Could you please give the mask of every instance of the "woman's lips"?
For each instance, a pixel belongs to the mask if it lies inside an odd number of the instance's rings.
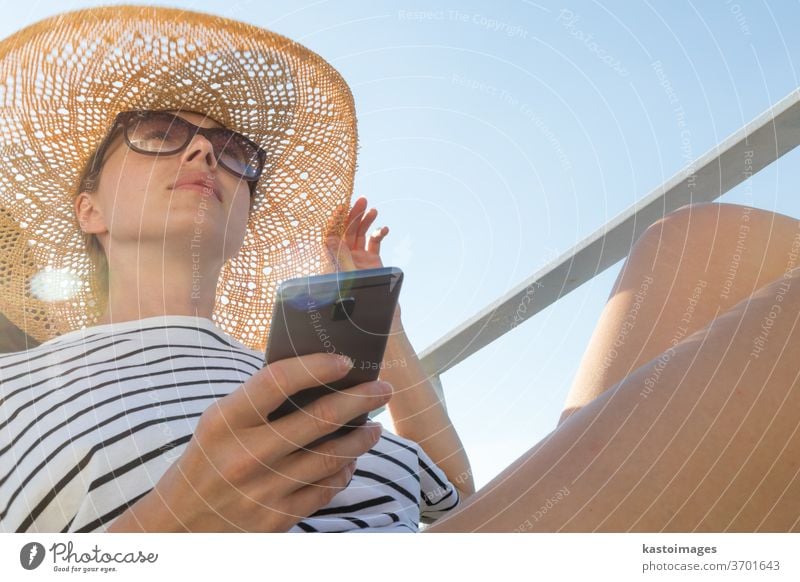
[[[190,190],[199,192],[204,195],[208,197],[213,195],[217,200],[222,201],[218,193],[215,189],[204,184],[198,183],[187,183],[178,185],[177,185],[171,189],[176,190]]]

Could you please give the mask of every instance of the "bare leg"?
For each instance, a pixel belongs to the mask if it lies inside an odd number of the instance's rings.
[[[641,366],[703,327],[720,314],[783,274],[789,261],[789,254],[800,231],[800,220],[770,212],[731,204],[701,204],[682,208],[650,227],[635,244],[612,290],[575,377],[561,421]]]
[[[549,435],[468,500],[462,508],[435,523],[428,531],[800,531],[800,382],[800,269],[791,270],[792,255],[785,254],[787,261],[771,282],[714,319],[715,309],[696,332],[670,346],[670,334],[654,329],[656,335],[667,338],[668,349],[652,359],[622,365],[624,378],[581,407]],[[715,293],[719,295],[720,278],[708,280]],[[743,272],[732,285],[747,289]],[[645,359],[647,350],[635,356]]]

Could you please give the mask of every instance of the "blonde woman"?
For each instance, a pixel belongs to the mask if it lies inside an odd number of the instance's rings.
[[[798,343],[794,323],[800,308],[795,220],[742,207],[713,205],[686,207],[651,227],[633,248],[587,350],[560,426],[482,489],[475,493],[469,463],[451,423],[407,342],[398,310],[386,358],[407,361],[406,367],[387,367],[377,381],[331,395],[274,422],[264,420],[290,393],[345,376],[348,362],[324,353],[285,360],[261,369],[275,282],[295,274],[380,266],[380,245],[387,229],[367,235],[376,215],[361,198],[350,208],[355,149],[355,122],[349,90],[329,65],[299,45],[258,28],[200,14],[158,8],[116,7],[68,14],[23,30],[0,45],[4,163],[4,314],[41,345],[0,358],[0,460],[0,522],[5,531],[416,531],[420,521],[434,522],[427,531],[797,530],[800,513],[796,500]],[[387,403],[396,434],[372,423],[310,450],[305,446],[348,420]],[[734,282],[721,294],[738,225],[747,223],[749,238]],[[700,289],[679,339],[673,329],[698,285]],[[624,325],[626,342],[614,343]]]

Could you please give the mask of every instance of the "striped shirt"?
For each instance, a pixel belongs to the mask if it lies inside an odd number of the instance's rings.
[[[0,356],[0,532],[102,532],[122,513],[148,492],[184,450],[202,413],[212,401],[231,392],[263,366],[264,354],[250,349],[221,331],[210,319],[191,316],[157,316],[134,321],[96,326],[64,334],[29,350]],[[418,444],[384,430],[378,443],[358,459],[354,478],[325,507],[294,525],[291,532],[332,532],[355,531],[418,532],[419,522],[430,523],[457,505],[459,493]]]

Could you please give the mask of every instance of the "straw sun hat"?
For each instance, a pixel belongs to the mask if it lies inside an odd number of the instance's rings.
[[[258,27],[210,15],[174,9],[134,6],[116,6],[70,12],[29,26],[0,42],[0,313],[39,342],[95,323],[101,314],[99,284],[74,213],[73,203],[80,173],[119,112],[132,109],[180,109],[200,112],[252,139],[268,152],[264,173],[259,181],[242,249],[221,270],[213,319],[222,330],[253,349],[264,350],[277,282],[287,278],[318,273],[328,269],[324,243],[326,231],[341,234],[352,191],[356,149],[355,113],[351,93],[339,74],[319,56],[291,40]]]

